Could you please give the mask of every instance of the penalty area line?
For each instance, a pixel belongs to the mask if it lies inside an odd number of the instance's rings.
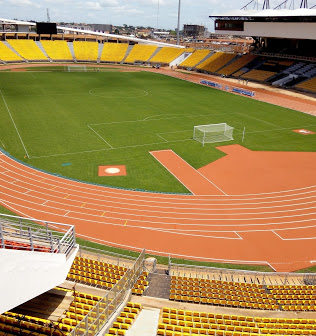
[[[89,129],[90,129],[99,137],[112,149],[114,149],[114,147],[109,144],[101,135],[97,132],[89,125],[87,125]]]

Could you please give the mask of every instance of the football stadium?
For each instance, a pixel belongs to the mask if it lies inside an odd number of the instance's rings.
[[[316,7],[302,0],[299,5],[287,0],[272,8],[268,0],[261,2],[253,0],[240,9],[209,15],[208,19],[213,21],[216,39],[193,44],[180,40],[179,23],[176,42],[162,37],[149,39],[40,22],[0,18],[0,211],[1,276],[0,287],[0,336],[107,336],[111,335],[142,336],[198,336],[316,335],[316,48]]]

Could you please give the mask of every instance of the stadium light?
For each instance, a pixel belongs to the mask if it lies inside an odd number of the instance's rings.
[[[177,45],[179,45],[180,28],[180,14],[181,4],[181,0],[179,0],[178,9],[178,18],[177,33]]]

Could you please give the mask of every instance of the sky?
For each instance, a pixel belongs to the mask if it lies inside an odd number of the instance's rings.
[[[73,0],[0,0],[0,17],[10,19],[45,21],[47,20],[46,10],[49,8],[50,17],[52,22],[72,22],[99,23],[117,25],[150,26],[156,28],[171,29],[175,29],[177,25],[177,16],[179,0]],[[251,0],[181,0],[181,27],[185,24],[201,24],[206,26],[210,31],[214,31],[214,22],[207,16],[217,14],[224,13],[233,9],[239,9]],[[278,5],[283,0],[270,0],[270,7]],[[299,6],[301,0],[295,0],[296,6]],[[263,0],[258,0],[262,7]]]

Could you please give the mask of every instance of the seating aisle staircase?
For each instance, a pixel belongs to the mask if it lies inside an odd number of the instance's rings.
[[[53,62],[52,60],[48,55],[41,42],[39,41],[34,41],[38,48],[42,51],[44,55],[48,58],[49,62]]]
[[[145,296],[147,296],[159,298],[169,299],[171,283],[171,276],[166,274],[166,269],[161,269],[157,268],[155,272],[149,274],[149,286],[145,294]]]

